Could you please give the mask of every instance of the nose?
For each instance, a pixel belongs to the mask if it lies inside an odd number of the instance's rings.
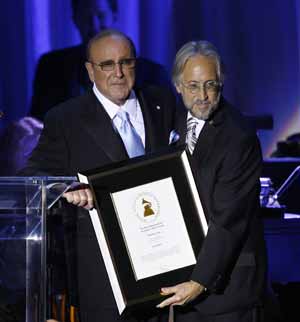
[[[120,78],[123,77],[124,74],[123,73],[122,65],[119,63],[118,62],[115,66],[115,75]]]
[[[198,96],[202,101],[206,101],[208,98],[207,92],[204,86],[200,86],[198,92]]]

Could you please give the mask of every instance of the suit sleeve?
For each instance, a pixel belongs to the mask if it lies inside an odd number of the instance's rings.
[[[65,176],[70,175],[68,167],[68,147],[63,129],[62,122],[55,114],[56,109],[55,109],[48,113],[45,120],[44,127],[37,145],[30,157],[25,168],[18,174],[25,175],[51,175],[58,176],[62,175]]]
[[[217,170],[216,179],[211,198],[211,202],[212,206],[209,214],[209,219],[208,232],[198,257],[191,279],[199,282],[213,292],[221,289],[227,282],[230,277],[230,273],[236,262],[249,235],[250,226],[254,218],[257,214],[259,205],[259,190],[260,192],[259,180],[261,169],[261,155],[260,146],[257,138],[255,134],[248,136],[229,144],[225,155]]]

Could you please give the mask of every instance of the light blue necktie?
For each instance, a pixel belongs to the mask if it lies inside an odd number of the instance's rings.
[[[125,146],[127,152],[130,158],[131,158],[145,154],[145,150],[141,139],[131,123],[129,118],[129,114],[125,111],[121,109],[120,109],[113,119],[114,124],[118,131],[120,135]],[[115,121],[118,117],[121,121],[122,122],[117,122]]]

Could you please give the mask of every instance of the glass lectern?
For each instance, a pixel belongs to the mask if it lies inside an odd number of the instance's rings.
[[[52,207],[65,191],[69,189],[74,181],[76,181],[76,177],[0,177],[0,305],[13,308],[12,313],[19,315],[21,321],[32,322],[45,322],[47,307],[46,288],[47,273],[46,266],[46,216],[48,211]]]

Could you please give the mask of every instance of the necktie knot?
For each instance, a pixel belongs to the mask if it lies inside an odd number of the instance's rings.
[[[131,123],[130,120],[128,112],[127,112],[124,110],[120,108],[121,109],[117,112],[116,116],[120,118],[122,122],[122,126],[124,123],[124,122],[128,122]]]

